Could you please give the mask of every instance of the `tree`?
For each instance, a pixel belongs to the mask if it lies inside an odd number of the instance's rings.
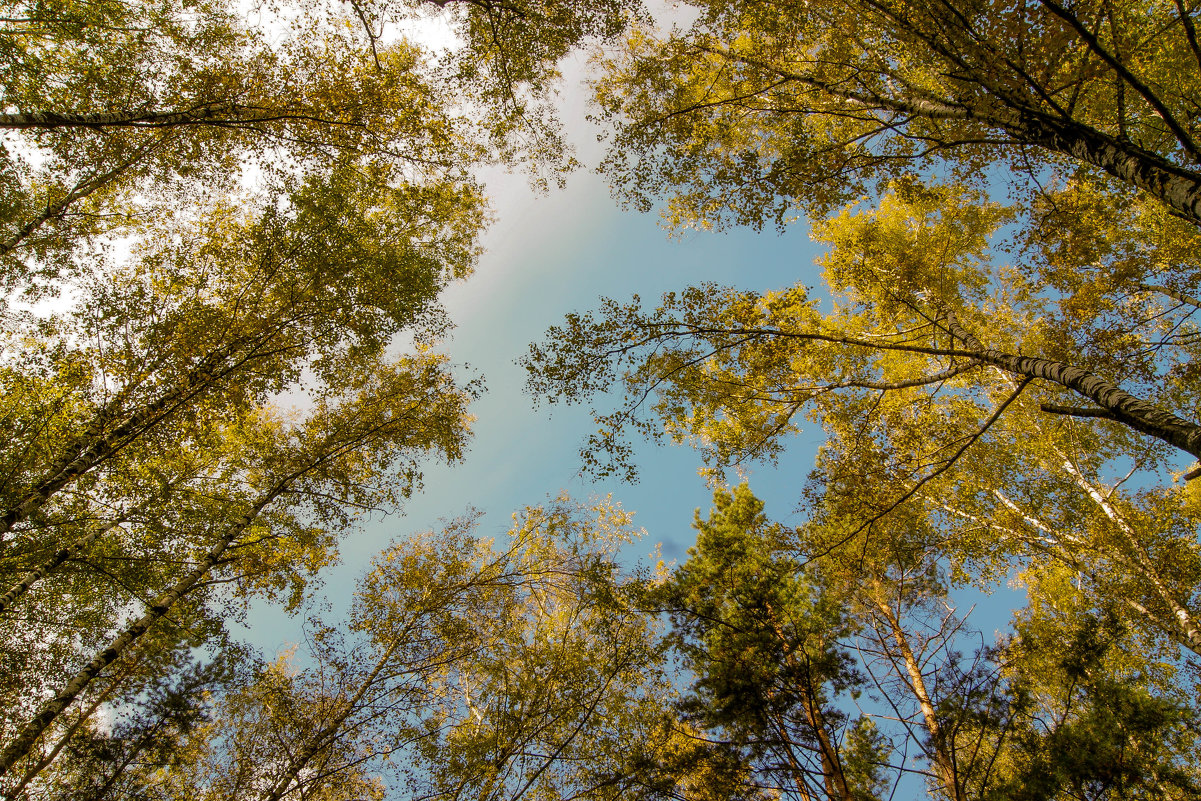
[[[453,459],[463,436],[466,397],[446,378],[437,360],[389,366],[372,365],[365,375],[345,377],[356,383],[342,388],[344,402],[322,401],[302,425],[287,426],[258,414],[232,432],[233,472],[218,478],[243,483],[242,492],[216,506],[225,516],[210,515],[201,520],[193,556],[128,623],[119,623],[115,636],[95,655],[74,658],[84,663],[63,679],[53,675],[52,694],[27,721],[17,726],[0,753],[0,770],[9,771],[92,683],[137,644],[146,633],[170,620],[168,615],[202,602],[196,592],[230,583],[242,594],[277,590],[281,572],[285,577],[306,563],[314,567],[325,562],[334,537],[345,524],[345,505],[367,506],[376,494],[408,493],[416,476],[415,459],[436,447]]]
[[[649,596],[670,611],[674,627],[668,637],[695,678],[678,705],[708,739],[734,750],[751,769],[750,780],[759,790],[798,798],[869,799],[904,790],[907,775],[922,776],[935,796],[965,800],[969,779],[980,772],[992,754],[957,731],[965,716],[958,696],[997,687],[983,651],[965,662],[957,650],[976,636],[948,603],[947,584],[936,553],[920,543],[922,533],[897,522],[898,537],[877,537],[868,552],[861,541],[840,541],[845,523],[830,509],[795,531],[770,522],[745,483],[730,491],[717,489],[708,519],[697,517],[698,541],[687,562]]]
[[[605,500],[584,508],[561,496],[545,506],[528,508],[515,518],[506,560],[514,579],[486,619],[462,619],[462,628],[485,634],[483,646],[444,666],[437,685],[445,689],[426,720],[430,736],[421,740],[411,789],[415,797],[430,799],[614,799],[640,795],[648,779],[637,768],[647,763],[647,751],[657,748],[663,730],[665,679],[655,623],[630,603],[631,579],[618,563],[617,550],[634,539],[629,514]]]
[[[942,2],[765,3],[700,1],[692,27],[661,39],[645,31],[612,61],[597,94],[604,114],[618,125],[608,167],[626,198],[645,208],[664,189],[674,193],[667,213],[676,225],[784,222],[797,206],[819,216],[861,195],[870,185],[921,169],[948,168],[955,178],[967,178],[994,164],[1039,180],[1061,165],[1086,164],[1166,206],[1194,227],[1201,220],[1195,104],[1201,51],[1195,34],[1197,9],[1186,3]]]
[[[764,791],[782,787],[784,796],[800,798],[823,797],[845,801],[874,798],[880,767],[871,763],[871,755],[843,745],[848,732],[870,732],[870,722],[852,720],[837,705],[839,696],[862,689],[863,677],[855,668],[853,655],[841,644],[853,627],[841,608],[815,584],[801,566],[779,553],[780,528],[767,526],[762,505],[743,484],[730,495],[718,490],[709,519],[696,518],[697,542],[688,559],[652,597],[672,614],[671,641],[684,657],[683,668],[697,677],[681,705],[688,719],[701,730],[718,733],[742,758],[757,765],[756,778]]]
[[[690,29],[660,40],[645,32],[634,36],[598,89],[599,104],[618,126],[608,167],[624,197],[644,208],[666,193],[668,222],[677,227],[786,223],[799,207],[817,219],[871,190],[878,198],[893,181],[950,174],[948,184],[995,185],[1008,173],[1020,199],[1009,207],[1013,247],[1023,249],[1017,268],[1030,274],[1027,292],[1056,292],[1066,324],[1052,336],[1088,349],[1097,366],[1054,357],[1017,364],[1018,352],[998,347],[944,313],[945,298],[934,298],[927,313],[945,317],[963,352],[1015,374],[1049,378],[1101,402],[1102,412],[1196,455],[1195,423],[1166,409],[1146,409],[1158,422],[1131,413],[1138,402],[1117,393],[1119,381],[1096,379],[1135,370],[1148,381],[1148,360],[1119,347],[1114,364],[1103,361],[1120,341],[1127,315],[1149,322],[1159,311],[1186,316],[1196,308],[1188,288],[1197,280],[1196,160],[1191,117],[1197,94],[1183,65],[1197,60],[1194,16],[1187,4],[1011,4],[887,3],[807,3],[780,14],[779,7],[750,3],[698,3],[700,15]],[[1174,347],[1183,344],[1170,330],[1164,334]]]
[[[283,180],[298,171],[320,174],[340,159],[356,158],[403,168],[408,176],[465,183],[473,166],[484,160],[526,161],[552,170],[569,162],[544,99],[553,92],[554,63],[588,36],[614,37],[624,28],[629,2],[581,3],[400,2],[315,5],[253,21],[225,2],[81,3],[11,2],[0,31],[0,90],[9,106],[0,123],[14,141],[0,160],[4,202],[0,206],[0,255],[5,293],[38,296],[54,289],[54,279],[73,273],[71,254],[138,233],[140,224],[199,196],[222,195],[254,181]],[[439,62],[414,42],[383,32],[385,23],[405,25],[424,9],[436,9],[465,41]]]
[[[249,591],[300,591],[304,575],[328,561],[334,533],[351,518],[320,494],[362,507],[397,501],[416,481],[416,473],[388,476],[388,446],[399,456],[411,445],[457,454],[465,424],[461,395],[436,357],[427,353],[390,363],[383,350],[397,330],[439,325],[433,299],[441,286],[470,264],[479,209],[459,187],[399,187],[381,198],[353,167],[335,176],[333,188],[312,180],[285,205],[273,201],[258,219],[238,220],[220,206],[194,227],[168,219],[158,247],[125,271],[96,275],[97,294],[7,372],[11,403],[6,410],[14,435],[6,445],[4,607],[34,624],[12,630],[9,648],[23,641],[46,657],[44,644],[63,641],[66,676],[78,670],[78,655],[108,643],[130,604],[147,604],[228,534],[237,537],[244,513],[305,503],[296,482],[313,470],[324,471],[323,460],[377,458],[358,467],[361,480],[328,487],[310,498],[328,528],[302,522],[305,515],[281,514],[275,521],[296,549],[268,547],[279,556],[260,563],[263,584]],[[267,408],[272,395],[288,387],[306,366],[313,371],[310,420],[287,424]],[[21,705],[38,696],[29,691],[56,674],[43,661],[40,670],[9,672]],[[362,414],[361,428],[337,429],[344,414]],[[327,258],[331,249],[344,254],[338,262]]]
[[[774,455],[798,428],[802,408],[829,434],[816,482],[824,488],[874,485],[875,506],[860,505],[857,525],[869,533],[907,505],[921,505],[950,532],[947,548],[958,564],[985,577],[1011,563],[1055,561],[1080,571],[1096,596],[1121,603],[1138,622],[1196,653],[1197,552],[1191,488],[1185,486],[1118,491],[1134,471],[1161,471],[1175,463],[1166,428],[1145,439],[1152,418],[1195,431],[1182,415],[1193,407],[1196,386],[1183,366],[1192,361],[1192,323],[1178,305],[1150,292],[1131,296],[1121,310],[1129,322],[1114,349],[1115,333],[1096,319],[1109,311],[1043,295],[1038,277],[990,262],[988,234],[1006,215],[954,190],[929,190],[899,185],[878,210],[844,214],[818,229],[835,246],[822,262],[836,303],[823,315],[803,287],[762,294],[704,287],[668,296],[653,313],[607,301],[600,316],[571,316],[549,346],[534,347],[528,361],[533,389],[577,401],[621,379],[626,399],[617,412],[601,415],[602,431],[589,442],[590,454],[625,456],[620,432],[628,426],[651,436],[693,437],[716,468]],[[1106,373],[1123,375],[1145,395],[1137,398],[1103,377]],[[1135,420],[1120,408],[1124,403],[1151,416]]]
[[[455,120],[444,112],[421,73],[421,51],[405,41],[371,54],[351,29],[333,19],[308,35],[299,35],[300,27],[275,48],[224,4],[76,4],[15,3],[6,23],[3,96],[15,111],[0,117],[0,126],[22,135],[5,156],[5,233],[0,249],[6,256],[5,292],[46,292],[46,280],[72,271],[70,255],[101,237],[130,236],[145,221],[198,196],[221,196],[236,188],[245,172],[256,169],[280,180],[292,170],[325,171],[337,158],[371,158],[450,178],[475,155]]]
[[[582,38],[620,31],[623,4],[463,5],[445,12],[488,66],[473,108],[455,85],[474,56],[455,53],[442,61],[407,39],[381,36],[379,11],[394,22],[429,4],[303,6],[254,23],[223,2],[183,3],[15,3],[0,21],[0,84],[8,105],[0,120],[10,139],[0,164],[0,255],[4,292],[0,414],[10,435],[0,450],[0,618],[4,626],[0,770],[9,794],[54,786],[63,755],[82,755],[105,734],[96,716],[168,683],[186,651],[227,648],[222,623],[257,596],[298,607],[313,574],[336,557],[336,543],[366,510],[396,506],[419,486],[423,457],[460,458],[469,420],[464,404],[479,390],[479,380],[458,378],[432,347],[449,324],[436,301],[441,288],[471,272],[487,211],[473,168],[497,159],[554,165],[566,155],[549,142],[522,152],[526,129],[550,130],[524,99],[549,93],[555,58]],[[394,355],[398,336],[412,343],[410,356]],[[108,753],[136,736],[117,732]],[[300,400],[299,411],[279,409],[287,396]],[[49,308],[29,305],[59,295]]]
[[[150,798],[381,798],[407,789],[417,797],[456,797],[475,793],[497,798],[573,796],[620,798],[634,779],[621,771],[623,760],[647,746],[627,739],[658,705],[660,651],[650,622],[634,609],[617,618],[623,584],[614,550],[631,536],[628,516],[606,502],[584,509],[560,497],[552,505],[524,510],[503,547],[475,536],[476,519],[452,520],[441,533],[422,535],[385,548],[359,583],[349,620],[332,627],[312,617],[304,649],[225,684],[205,708],[206,720],[190,729],[178,746],[179,759],[143,775],[133,791]]]
[[[951,182],[984,185],[981,175],[1025,174],[1023,199],[1008,212],[1025,226],[1012,235],[1025,256],[1018,268],[1030,272],[1029,293],[1053,287],[1069,325],[1047,333],[1091,349],[1090,358],[1104,359],[1122,328],[1119,314],[1154,315],[1133,294],[1187,315],[1196,307],[1187,289],[1196,279],[1195,149],[1190,115],[1197,93],[1180,66],[1198,58],[1192,10],[1185,5],[1060,4],[1047,0],[1036,4],[859,3],[807,4],[784,12],[755,3],[698,3],[700,15],[690,29],[660,40],[645,32],[634,36],[598,88],[599,105],[618,123],[609,168],[626,198],[647,209],[656,195],[668,194],[667,218],[674,226],[785,223],[798,207],[818,218],[872,189],[879,195],[893,180],[932,179],[936,168],[949,168]],[[1142,408],[1158,422],[1133,411],[1139,404],[1089,365],[1056,359],[1017,361],[1019,353],[998,348],[957,323],[945,298],[933,298],[926,313],[941,316],[966,355],[1018,375],[1049,378],[1103,406],[1083,414],[1106,414],[1196,455],[1195,423],[1166,409]],[[1125,351],[1104,367],[1148,375],[1147,358],[1132,360]],[[1090,164],[1118,180],[1109,182],[1084,167]],[[1183,344],[1169,331],[1171,345]]]
[[[1096,617],[1071,588],[1031,582],[1032,606],[1019,617],[1016,636],[988,643],[952,605],[953,578],[940,546],[941,532],[917,515],[890,517],[885,530],[846,537],[859,496],[828,495],[796,530],[770,523],[745,483],[731,491],[717,490],[708,518],[697,517],[698,540],[687,561],[644,597],[673,620],[666,641],[681,654],[689,682],[676,703],[697,739],[733,753],[749,770],[740,778],[746,788],[798,798],[869,798],[914,791],[912,776],[923,778],[931,797],[951,799],[1151,797],[1187,798],[1197,779],[1191,723],[1196,714],[1184,688],[1167,683],[1153,661],[1138,653],[1139,643],[1111,617]]]
[[[376,558],[373,570],[360,582],[350,620],[339,626],[327,626],[315,615],[308,616],[305,649],[299,654],[263,667],[246,683],[225,688],[213,711],[210,725],[197,731],[187,744],[190,759],[149,782],[150,791],[162,797],[214,798],[379,797],[400,781],[417,743],[432,734],[426,722],[443,695],[455,692],[438,681],[448,666],[489,645],[490,619],[508,588],[531,578],[515,572],[508,553],[499,553],[470,534],[474,520],[453,521],[438,535],[429,534],[389,547]]]

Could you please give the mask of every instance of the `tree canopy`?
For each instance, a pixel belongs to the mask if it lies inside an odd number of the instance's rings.
[[[532,392],[553,402],[591,403],[598,427],[581,451],[585,464],[601,474],[636,475],[635,436],[696,444],[717,480],[755,462],[770,464],[810,424],[825,438],[812,474],[795,482],[810,523],[786,538],[770,592],[784,592],[791,579],[875,588],[838,597],[838,614],[861,608],[880,634],[859,655],[860,670],[891,664],[888,700],[914,699],[896,718],[914,722],[931,792],[941,797],[1187,797],[1193,785],[1188,745],[1163,766],[1100,733],[1177,725],[1195,710],[1200,551],[1194,508],[1198,422],[1195,369],[1197,219],[1195,211],[1196,10],[1183,3],[868,3],[694,3],[695,20],[667,33],[635,29],[626,48],[608,57],[596,92],[613,144],[605,167],[621,197],[640,208],[660,207],[670,228],[783,225],[807,215],[824,252],[820,286],[804,276],[793,286],[759,292],[704,284],[668,293],[657,303],[604,299],[595,312],[569,314],[526,358]],[[1028,597],[1010,638],[968,660],[950,638],[954,616],[925,628],[942,634],[915,646],[897,603],[928,604],[965,585],[990,593],[1004,579],[1020,583]],[[800,797],[850,797],[860,792],[810,716],[808,765],[783,783]],[[710,579],[690,602],[701,630],[724,616],[709,610],[729,584]],[[1055,642],[1072,644],[1073,664],[1033,654]],[[701,694],[699,720],[719,720],[720,698]],[[738,649],[736,679],[752,681],[757,661]],[[766,718],[755,735],[773,744],[806,741],[774,735]],[[917,569],[894,597],[884,580]],[[959,654],[935,668],[926,660],[943,649]],[[825,699],[847,680],[814,671],[828,682]],[[777,651],[764,661],[776,672],[788,663]],[[737,598],[744,609],[761,590],[746,588]]]
[[[1197,738],[1201,619],[1201,374],[1196,367],[1201,260],[1201,50],[1190,0],[963,2],[694,0],[671,29],[635,0],[346,0],[245,8],[217,0],[8,2],[0,19],[0,277],[0,508],[0,795],[16,799],[683,799],[871,801],[924,791],[949,801],[1187,799],[1201,794]],[[636,479],[637,439],[693,443],[715,488],[712,510],[695,516],[696,542],[681,565],[632,566],[621,549],[638,538],[628,514],[609,502],[528,506],[498,543],[478,536],[471,517],[390,545],[370,565],[343,620],[320,608],[312,589],[371,512],[404,507],[431,459],[463,459],[482,381],[438,352],[452,324],[438,296],[473,270],[490,213],[479,167],[520,167],[544,185],[576,164],[557,116],[560,62],[596,42],[593,102],[611,150],[601,168],[627,205],[660,212],[674,230],[808,225],[824,250],[813,272],[782,288],[682,287],[657,301],[602,299],[597,311],[568,314],[523,360],[536,397],[591,406],[598,426],[581,453],[593,472]],[[793,477],[800,523],[774,523],[737,471],[774,462],[806,427],[822,432],[812,473]],[[292,654],[266,658],[238,641],[228,625],[264,602],[305,617],[305,640]],[[990,633],[962,599],[1003,592],[1018,588],[1005,631]],[[433,18],[456,39],[440,50],[395,31]]]
[[[489,211],[475,172],[481,164],[524,162],[553,173],[569,158],[544,107],[559,56],[586,37],[614,35],[622,26],[618,4],[453,5],[441,10],[465,43],[445,57],[378,26],[425,12],[425,5],[302,4],[258,9],[168,0],[161,3],[8,3],[0,25],[0,91],[5,99],[0,216],[3,339],[0,378],[6,436],[0,447],[0,613],[5,632],[0,659],[0,792],[10,798],[131,793],[126,777],[145,761],[172,764],[203,729],[205,697],[244,668],[225,627],[259,599],[298,609],[319,570],[337,559],[337,543],[372,510],[397,508],[418,487],[426,460],[462,458],[479,383],[435,350],[450,323],[437,300],[442,289],[472,272]]]
[[[613,60],[597,91],[600,105],[617,124],[609,167],[624,196],[644,206],[666,191],[671,219],[678,224],[783,222],[795,208],[819,215],[854,199],[878,182],[916,171],[939,169],[956,178],[976,178],[993,166],[1041,180],[1063,165],[1083,165],[1150,196],[1193,225],[1197,225],[1196,75],[1200,57],[1193,10],[1187,3],[1033,2],[813,2],[780,4],[718,1],[691,3],[698,16],[692,26],[663,37],[644,32]]]

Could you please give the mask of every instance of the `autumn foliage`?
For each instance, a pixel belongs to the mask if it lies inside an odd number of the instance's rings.
[[[9,799],[773,799],[1186,799],[1201,796],[1198,689],[1201,654],[1201,371],[1201,299],[1201,11],[1187,0],[694,2],[674,14],[626,0],[352,0],[243,8],[220,0],[7,2],[0,18],[0,286],[0,794]],[[682,565],[633,566],[623,548],[640,536],[620,506],[559,499],[521,511],[499,542],[480,537],[471,518],[392,544],[359,581],[347,620],[329,620],[310,588],[367,512],[403,508],[431,459],[463,459],[479,383],[437,351],[450,325],[438,294],[473,271],[489,213],[479,168],[518,165],[546,187],[572,165],[555,106],[559,62],[591,47],[593,107],[610,147],[602,167],[619,199],[678,230],[807,225],[825,249],[810,280],[775,288],[682,287],[659,300],[599,299],[595,311],[569,314],[525,358],[531,393],[545,402],[588,404],[598,425],[581,450],[585,469],[636,479],[638,442],[671,440],[695,445],[715,490],[712,510],[695,517],[696,544]],[[811,474],[794,478],[802,524],[774,523],[738,471],[770,468],[803,429],[823,437]],[[230,633],[252,604],[273,604],[305,619],[305,640],[290,655],[261,655]],[[445,23],[456,43],[437,52],[393,31],[417,18]],[[977,624],[962,599],[1007,594],[1005,630]]]

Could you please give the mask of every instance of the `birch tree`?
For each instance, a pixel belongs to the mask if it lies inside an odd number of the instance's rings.
[[[522,579],[507,589],[491,621],[481,621],[489,638],[485,646],[447,665],[438,683],[450,690],[430,712],[431,737],[420,741],[411,792],[428,799],[615,799],[641,795],[648,781],[641,768],[661,743],[669,689],[655,622],[630,603],[627,591],[633,582],[618,563],[617,551],[636,537],[629,514],[605,500],[584,507],[560,496],[554,502],[524,510],[514,520],[510,569]],[[467,630],[478,628],[471,619],[461,621]]]
[[[49,694],[27,718],[18,706],[0,757],[0,769],[10,774],[56,726],[67,710],[100,678],[159,626],[178,624],[172,614],[203,601],[204,590],[231,584],[240,594],[276,592],[283,578],[326,563],[334,539],[345,524],[346,506],[365,506],[376,493],[399,494],[410,492],[417,475],[413,458],[434,447],[453,459],[464,431],[464,395],[442,375],[436,360],[374,368],[342,390],[343,399],[323,401],[301,425],[289,426],[260,413],[231,431],[232,466],[242,471],[216,477],[223,484],[239,480],[243,490],[225,501],[224,516],[211,515],[196,522],[198,532],[182,532],[194,543],[186,557],[175,573],[126,621],[116,620],[112,636],[95,654],[80,648],[63,675],[43,678]]]
[[[618,618],[625,579],[613,557],[632,535],[627,514],[608,502],[578,507],[562,497],[547,506],[524,509],[503,543],[477,537],[478,519],[452,521],[438,534],[419,535],[384,549],[360,581],[349,620],[333,627],[311,618],[310,635],[293,653],[218,691],[203,721],[182,738],[177,761],[142,777],[138,791],[152,798],[233,799],[397,797],[406,791],[416,797],[624,797],[646,779],[633,768],[656,743],[638,739],[636,726],[659,732],[665,683],[653,623],[632,607]]]
[[[534,347],[529,358],[531,386],[558,399],[581,402],[616,380],[623,383],[624,399],[613,412],[598,407],[600,430],[585,449],[599,469],[629,469],[623,431],[694,440],[716,471],[756,459],[770,461],[802,427],[805,414],[827,435],[812,494],[874,486],[875,506],[860,506],[856,525],[869,533],[911,505],[922,507],[948,531],[947,552],[969,574],[987,577],[1017,564],[1051,561],[1072,566],[1100,602],[1119,604],[1124,618],[1195,654],[1196,544],[1191,488],[1167,473],[1189,467],[1195,386],[1183,366],[1193,361],[1190,310],[1151,290],[1128,295],[1120,311],[1129,323],[1119,334],[1098,321],[1118,309],[1082,305],[1041,290],[1037,275],[992,262],[987,234],[1007,213],[951,192],[900,188],[875,210],[845,213],[820,229],[834,246],[822,262],[834,302],[827,313],[802,285],[765,294],[703,287],[668,296],[657,310],[608,301],[599,315],[571,316],[550,345]],[[1144,488],[1122,488],[1135,475],[1146,476]]]
[[[403,167],[409,175],[462,181],[479,162],[524,162],[549,175],[571,163],[548,104],[559,58],[591,37],[614,38],[624,27],[631,2],[468,3],[432,2],[301,4],[249,16],[222,0],[200,3],[140,3],[8,2],[0,26],[0,94],[7,105],[0,124],[8,142],[0,166],[3,202],[0,208],[0,277],[5,293],[45,294],[55,279],[72,275],[72,253],[101,246],[109,239],[136,236],[138,224],[195,199],[302,172],[322,173],[338,160],[352,157]],[[415,20],[437,16],[463,43],[438,56],[403,34]]]
[[[992,165],[1043,182],[1048,171],[1092,171],[1145,194],[1195,226],[1199,220],[1196,125],[1197,9],[1186,3],[1127,3],[897,2],[870,0],[850,3],[695,2],[696,22],[671,34],[640,33],[613,59],[597,93],[601,107],[617,126],[609,168],[624,196],[643,208],[666,192],[670,219],[681,225],[783,222],[799,208],[820,216],[897,175],[938,169],[964,179]]]
[[[437,679],[450,665],[487,646],[490,627],[466,624],[467,617],[482,625],[496,612],[498,600],[512,585],[529,579],[515,572],[507,556],[472,535],[473,520],[452,521],[440,534],[425,534],[391,546],[376,557],[371,571],[360,581],[350,619],[339,626],[326,625],[315,613],[306,620],[307,638],[290,654],[264,666],[249,681],[227,687],[212,706],[209,723],[186,742],[187,759],[161,775],[144,777],[147,792],[154,796],[206,799],[315,797],[381,797],[401,785],[418,742],[433,735],[426,722],[446,691]]]

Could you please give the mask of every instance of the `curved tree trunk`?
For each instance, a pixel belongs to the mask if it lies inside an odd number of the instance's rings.
[[[871,604],[884,620],[899,651],[909,680],[909,686],[918,702],[922,715],[924,726],[930,737],[933,752],[928,754],[938,780],[947,796],[954,801],[966,801],[967,797],[959,780],[955,757],[948,744],[925,681],[921,666],[897,617],[889,604],[877,595],[878,590],[868,596]]]

